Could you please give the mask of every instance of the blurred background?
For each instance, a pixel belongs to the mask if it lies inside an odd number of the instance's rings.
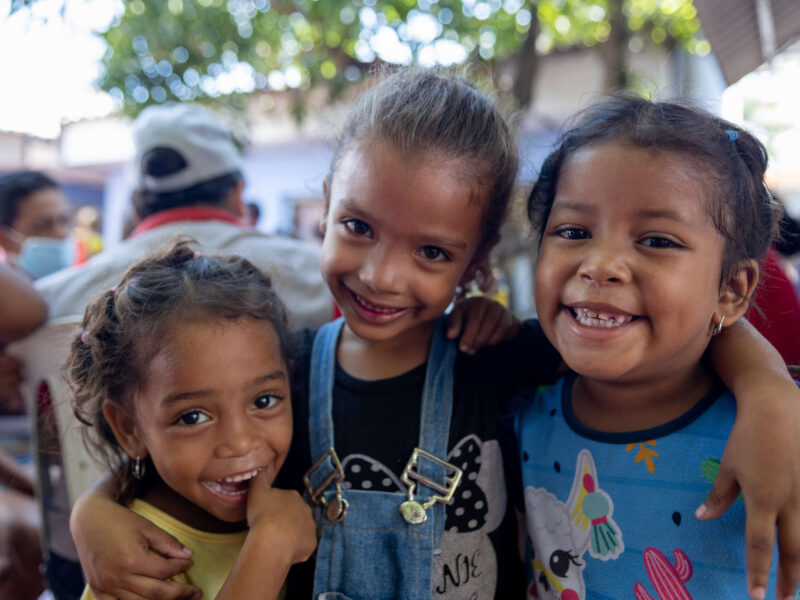
[[[321,190],[344,107],[372,72],[383,65],[420,64],[463,68],[516,114],[522,146],[521,196],[566,118],[602,91],[624,87],[655,98],[690,96],[707,108],[755,132],[771,151],[770,186],[784,201],[790,214],[800,213],[800,4],[793,0],[297,0],[0,0],[0,173],[24,168],[43,170],[60,182],[76,211],[76,228],[95,234],[89,252],[116,244],[124,235],[130,209],[130,187],[125,168],[131,154],[130,121],[144,106],[172,101],[196,101],[217,110],[236,131],[245,154],[246,199],[257,208],[257,229],[315,240],[321,207]],[[521,217],[511,221],[497,257],[503,295],[520,315],[532,314],[530,243]]]

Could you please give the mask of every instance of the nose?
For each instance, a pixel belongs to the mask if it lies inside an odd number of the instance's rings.
[[[216,449],[217,456],[221,458],[232,458],[245,456],[261,446],[262,438],[261,430],[252,419],[245,415],[227,417],[220,428],[220,435]]]
[[[578,273],[583,281],[603,285],[612,285],[630,282],[632,276],[629,263],[628,249],[612,240],[594,239],[586,248],[586,252],[580,265]]]
[[[399,293],[399,287],[402,280],[401,274],[402,268],[402,258],[397,250],[385,244],[381,244],[373,247],[366,256],[359,272],[359,276],[362,283],[373,291],[379,293]]]

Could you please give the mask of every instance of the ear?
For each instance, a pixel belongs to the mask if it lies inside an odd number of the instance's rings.
[[[494,282],[490,260],[491,251],[500,239],[500,235],[495,235],[492,239],[485,243],[476,251],[475,255],[459,281],[459,286],[465,286],[473,281],[477,282],[481,290],[487,290]]]
[[[148,455],[147,447],[142,440],[137,428],[134,416],[120,403],[108,400],[104,400],[102,407],[103,414],[115,437],[120,445],[131,458],[139,457],[143,458]]]
[[[331,185],[330,178],[330,174],[323,179],[323,198],[324,202],[323,207],[323,214],[320,223],[320,232],[324,238],[327,228],[327,221],[330,204],[330,189]]]
[[[21,245],[24,238],[19,234],[13,230],[9,229],[10,228],[0,226],[0,245],[7,254],[14,255],[18,255],[21,250]]]
[[[720,318],[724,314],[724,326],[729,326],[742,317],[748,309],[750,301],[759,279],[759,267],[757,261],[749,259],[740,262],[732,276],[721,284],[716,313],[713,318],[712,326],[719,322]]]
[[[240,179],[229,193],[227,200],[230,209],[239,219],[246,220],[247,216],[247,209],[243,198],[244,180]]]

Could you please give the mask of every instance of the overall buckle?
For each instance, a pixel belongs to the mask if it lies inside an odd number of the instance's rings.
[[[427,510],[437,502],[450,503],[457,488],[461,481],[463,474],[462,470],[426,451],[419,448],[415,448],[402,474],[401,479],[408,487],[408,500],[399,506],[399,510],[405,521],[412,525],[424,523],[427,519]],[[420,473],[418,468],[420,459],[426,459],[446,469],[444,486]],[[435,491],[425,502],[421,503],[414,499],[414,493],[418,482]]]
[[[345,476],[341,463],[338,456],[333,448],[329,448],[304,475],[303,480],[312,502],[316,505],[322,505],[326,507],[326,516],[330,522],[340,522],[345,519],[349,504],[343,496],[341,484]],[[311,481],[311,476],[325,461],[329,456],[335,470],[315,489]],[[328,501],[324,495],[325,490],[333,483],[335,483],[336,491],[334,498]]]

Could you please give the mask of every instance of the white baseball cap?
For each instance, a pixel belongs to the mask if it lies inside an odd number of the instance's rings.
[[[139,190],[157,193],[173,192],[190,188],[198,184],[241,170],[241,156],[233,138],[231,130],[211,111],[195,104],[185,103],[171,103],[151,106],[143,110],[134,122],[132,130],[135,156],[131,174],[134,185]],[[157,148],[168,148],[178,153],[187,165],[176,172],[158,177],[145,173],[143,169],[143,160],[148,153]]]

